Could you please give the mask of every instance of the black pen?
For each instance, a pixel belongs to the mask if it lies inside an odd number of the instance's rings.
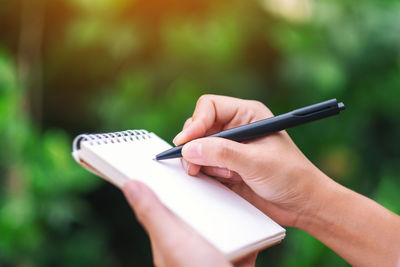
[[[235,141],[240,142],[264,136],[290,128],[305,123],[314,121],[331,116],[339,114],[340,111],[345,109],[345,105],[341,102],[338,103],[336,99],[332,99],[320,103],[297,109],[293,111],[255,122],[230,129],[208,136],[209,137],[220,137]],[[155,160],[161,160],[182,157],[181,152],[183,145],[169,149],[157,155],[156,156]]]

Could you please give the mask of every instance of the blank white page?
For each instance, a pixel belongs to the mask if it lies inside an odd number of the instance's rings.
[[[149,186],[167,207],[231,259],[236,258],[254,249],[263,247],[281,240],[284,236],[285,230],[256,208],[239,196],[214,179],[202,174],[195,177],[187,175],[183,168],[179,159],[173,159],[161,161],[154,161],[155,155],[170,148],[169,144],[151,132],[146,139],[137,140],[111,144],[92,144],[88,141],[82,141],[79,152],[75,155],[95,169],[120,188],[127,179],[139,180]]]

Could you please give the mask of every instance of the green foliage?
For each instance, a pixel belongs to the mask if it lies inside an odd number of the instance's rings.
[[[4,46],[0,53],[0,215],[0,264],[41,266],[52,265],[68,266],[72,265],[129,266],[133,258],[142,266],[151,264],[147,239],[137,224],[119,192],[82,169],[72,161],[70,147],[72,138],[76,133],[142,128],[155,132],[170,141],[192,112],[198,97],[205,92],[261,100],[276,113],[335,97],[346,103],[347,109],[338,117],[290,130],[291,136],[306,155],[328,175],[354,190],[373,198],[394,212],[400,213],[399,199],[400,147],[399,101],[400,97],[400,6],[398,1],[368,0],[356,3],[346,0],[309,0],[281,1],[277,0],[233,1],[124,0],[114,1],[59,0],[45,2],[45,30],[43,40],[43,102],[39,104],[43,112],[42,126],[33,120],[30,110],[36,104],[30,88],[24,89],[18,83],[16,60],[21,60],[18,43],[20,10],[19,1],[9,1],[0,7],[0,45]],[[347,264],[317,240],[295,229],[289,229],[287,237],[282,244],[261,253],[258,266],[343,266]]]
[[[62,256],[64,243],[60,242],[54,243],[54,236],[72,234],[72,224],[84,223],[87,203],[77,195],[93,190],[99,181],[77,166],[73,161],[70,154],[71,139],[64,132],[57,130],[49,130],[39,135],[31,123],[23,105],[24,92],[18,85],[14,66],[9,56],[0,51],[0,141],[1,146],[0,157],[1,182],[0,227],[0,263],[11,263],[19,265],[49,263]],[[81,242],[82,246],[89,245],[97,240],[96,233],[85,233],[89,238],[88,243]],[[47,247],[55,253],[49,258],[43,252]],[[91,257],[89,263],[94,263],[95,258]],[[60,237],[61,241],[70,239]]]

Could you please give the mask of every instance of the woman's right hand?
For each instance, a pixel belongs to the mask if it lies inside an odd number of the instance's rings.
[[[260,102],[215,95],[204,95],[198,101],[193,116],[186,121],[183,131],[176,136],[174,140],[175,145],[185,144],[182,151],[184,168],[191,175],[195,175],[201,170],[206,173],[217,178],[279,223],[288,226],[297,226],[300,216],[312,216],[319,208],[319,202],[313,201],[327,185],[332,187],[335,183],[316,168],[302,153],[293,142],[287,133],[283,131],[250,141],[242,143],[220,138],[200,138],[221,131],[274,116],[270,110]]]
[[[174,140],[176,145],[186,143],[182,151],[184,168],[193,176],[201,170],[217,178],[280,224],[299,228],[311,234],[336,252],[352,265],[357,266],[400,266],[400,217],[384,208],[372,200],[342,186],[325,175],[306,158],[291,140],[287,133],[283,131],[247,142],[240,143],[220,138],[200,138],[217,132],[274,116],[261,102],[244,100],[223,96],[207,95],[200,98],[193,115],[185,124],[184,129]]]

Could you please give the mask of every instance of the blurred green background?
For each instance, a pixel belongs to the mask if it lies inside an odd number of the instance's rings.
[[[112,0],[0,0],[0,266],[148,266],[152,264],[149,242],[120,192],[114,187],[82,169],[71,158],[71,138],[80,133],[142,128],[155,132],[167,140],[171,140],[192,112],[198,97],[207,92],[263,101],[276,114],[335,97],[347,104],[347,109],[339,116],[289,130],[290,135],[305,154],[326,173],[343,184],[374,199],[396,213],[400,213],[400,21],[400,0],[368,0],[356,2],[349,0]],[[288,229],[287,237],[281,244],[260,253],[257,266],[344,266],[348,265],[317,240],[296,229]]]

